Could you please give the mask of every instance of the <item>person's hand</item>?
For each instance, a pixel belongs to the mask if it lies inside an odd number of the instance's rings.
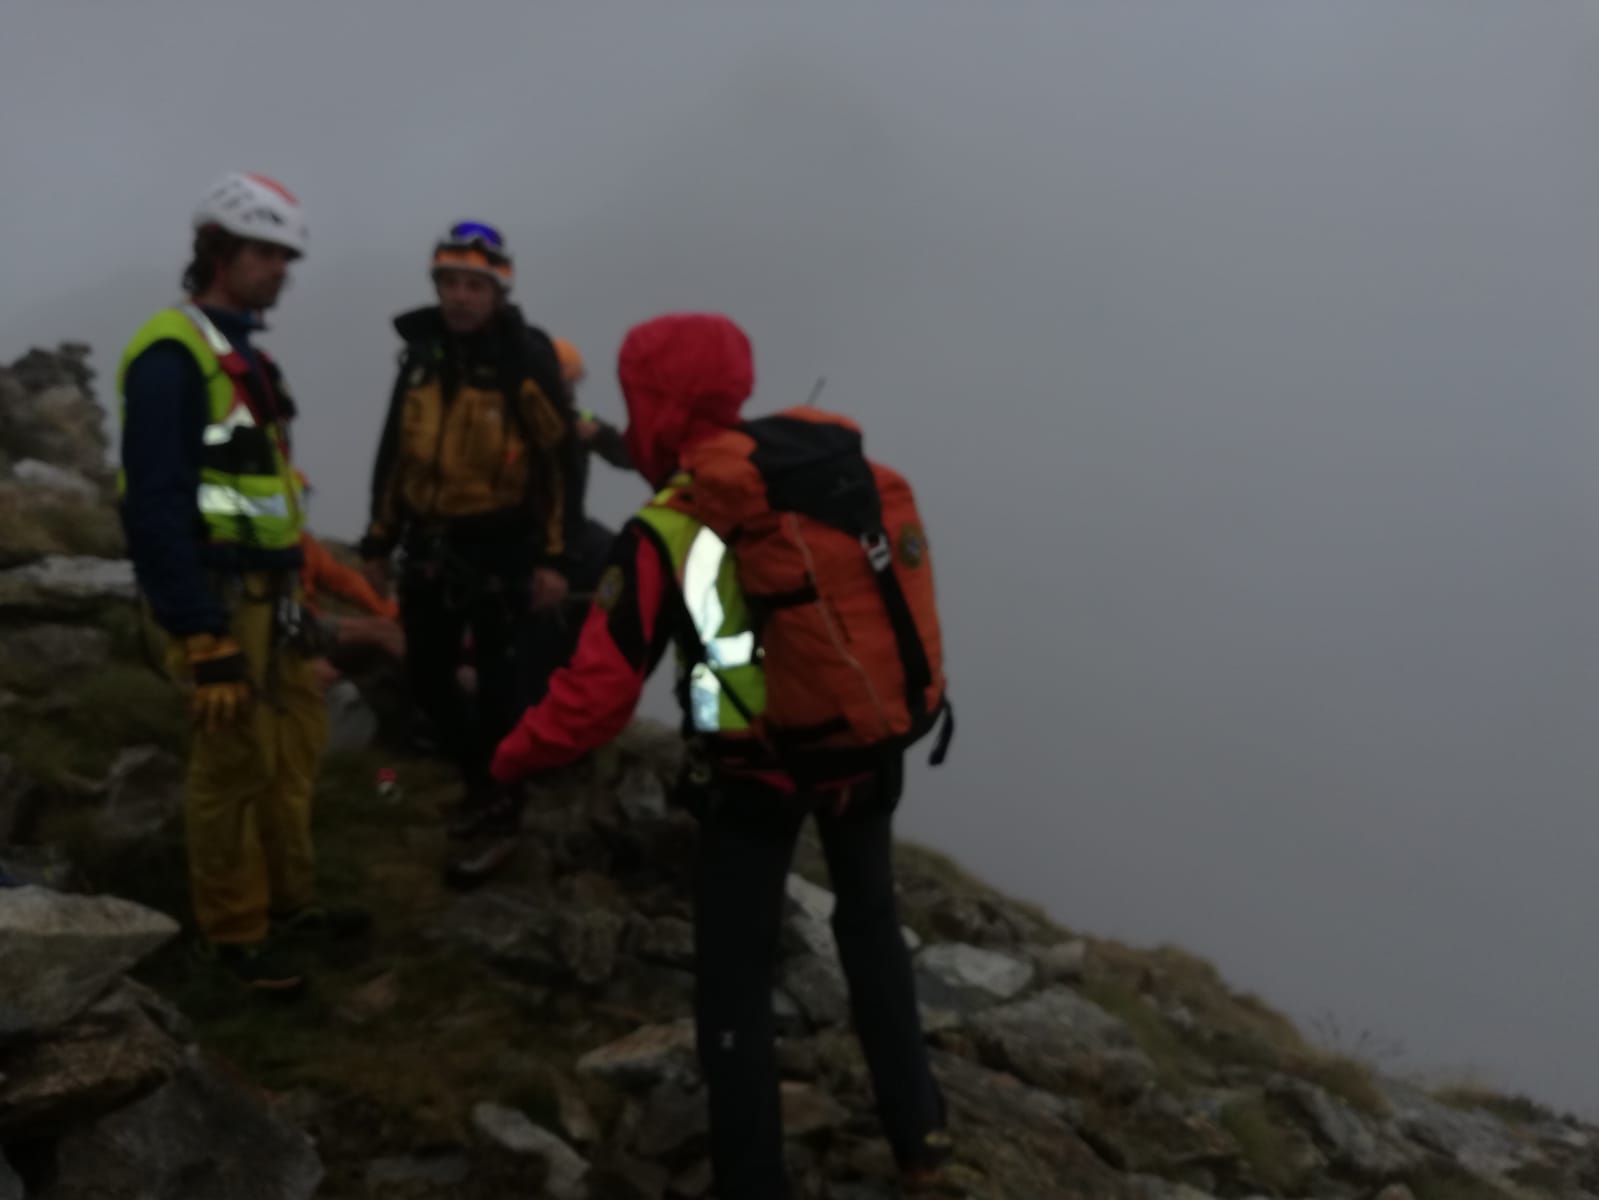
[[[246,659],[237,643],[231,637],[200,633],[184,639],[184,647],[195,685],[190,705],[192,719],[208,732],[214,732],[238,721],[250,706],[251,696]]]
[[[559,606],[569,592],[569,584],[564,575],[552,568],[541,567],[534,570],[532,582],[532,607],[536,612]]]
[[[376,642],[395,659],[402,660],[406,657],[406,641],[403,629],[397,621],[384,620],[378,627],[375,636]]]
[[[342,645],[371,645],[397,659],[404,659],[406,646],[403,629],[398,622],[385,618],[373,616],[357,616],[338,618],[338,642]]]
[[[575,432],[580,441],[586,444],[593,441],[600,431],[599,421],[589,417],[582,417],[575,422]]]
[[[314,659],[311,664],[312,672],[320,691],[325,692],[342,678],[342,674],[326,657]]]
[[[387,558],[365,559],[361,565],[361,572],[375,592],[384,599],[392,598],[392,576],[390,563]]]

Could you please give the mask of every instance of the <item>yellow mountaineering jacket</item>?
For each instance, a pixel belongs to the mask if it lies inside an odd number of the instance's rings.
[[[406,344],[374,470],[370,522],[361,550],[365,557],[380,557],[421,527],[470,530],[528,544],[540,562],[559,565],[571,550],[582,518],[581,471],[573,466],[583,453],[553,348],[545,333],[527,325],[516,308],[508,306],[485,332],[461,339],[448,335],[437,308],[417,309],[396,319],[395,324]]]

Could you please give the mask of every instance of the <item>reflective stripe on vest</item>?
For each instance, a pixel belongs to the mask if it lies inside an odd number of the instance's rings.
[[[214,484],[201,483],[198,490],[199,511],[205,516],[242,517],[257,520],[264,518],[286,519],[290,515],[288,499],[280,494],[256,498],[252,498],[233,488]]]
[[[682,590],[697,636],[705,648],[706,662],[694,664],[689,677],[689,694],[691,717],[695,730],[714,733],[722,730],[723,689],[719,673],[750,666],[755,660],[756,639],[752,630],[723,635],[725,612],[718,583],[727,553],[726,545],[711,529],[702,526],[692,541],[682,568]]]
[[[666,490],[638,516],[658,534],[671,556],[674,577],[704,654],[704,661],[686,665],[681,647],[677,651],[680,669],[687,665],[684,698],[688,719],[693,731],[710,734],[747,734],[751,724],[743,709],[758,717],[766,707],[764,670],[748,607],[736,580],[736,562],[718,535],[685,513],[667,506],[673,489]]]
[[[219,359],[236,352],[235,348],[229,340],[223,335],[200,307],[194,304],[178,305],[178,311],[188,318],[205,339],[211,350]]]
[[[254,415],[240,392],[241,385],[236,384],[230,402],[230,408],[219,421],[214,413],[203,434],[203,444],[209,447],[226,446],[232,438],[235,430],[259,427]],[[192,304],[184,304],[178,309],[194,324],[218,359],[220,367],[228,356],[238,354],[237,350],[219,330],[202,309]],[[226,485],[212,484],[201,486],[201,511],[206,512],[205,491],[208,486],[215,489]],[[248,507],[244,497],[240,497],[242,511]]]
[[[231,439],[235,429],[258,427],[250,408],[242,404],[237,404],[222,421],[208,424],[205,429],[203,439],[205,446],[225,446]]]

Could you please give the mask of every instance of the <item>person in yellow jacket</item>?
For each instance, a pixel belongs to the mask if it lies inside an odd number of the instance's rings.
[[[185,302],[161,309],[137,331],[123,353],[118,373],[122,432],[119,507],[130,556],[151,616],[165,634],[167,669],[188,695],[194,724],[186,779],[185,822],[191,892],[202,953],[257,990],[299,991],[306,981],[290,942],[304,935],[360,933],[370,921],[366,913],[317,905],[310,813],[316,772],[329,731],[300,600],[302,497],[292,464],[289,430],[296,409],[274,361],[250,341],[287,281],[289,264],[305,253],[308,231],[299,201],[281,185],[259,174],[226,174],[206,193],[194,215],[194,256],[184,275]]]
[[[583,524],[580,466],[583,454],[552,339],[512,302],[513,260],[498,228],[467,220],[452,225],[434,245],[429,265],[437,302],[401,313],[392,322],[404,345],[373,469],[370,522],[360,548],[366,572],[380,594],[389,595],[396,551],[402,560],[397,586],[412,695],[461,773],[464,796],[448,826],[450,835],[469,839],[479,831],[489,797],[488,757],[526,705],[525,687],[541,687],[527,649],[560,624]],[[456,678],[466,637],[473,644],[477,686],[471,698],[463,695]]]

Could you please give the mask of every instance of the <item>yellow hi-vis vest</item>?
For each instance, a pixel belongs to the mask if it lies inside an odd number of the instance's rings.
[[[304,529],[300,486],[283,449],[285,442],[274,425],[259,425],[250,407],[246,382],[251,366],[197,305],[188,304],[159,311],[137,332],[125,350],[118,371],[119,420],[126,422],[125,380],[130,365],[146,348],[168,339],[182,344],[197,361],[208,394],[208,422],[204,432],[197,505],[210,542],[279,550],[298,546]],[[126,492],[126,473],[119,469],[117,483],[119,498]]]
[[[720,537],[688,514],[668,506],[677,489],[668,486],[637,517],[656,533],[670,556],[674,578],[704,653],[701,661],[691,663],[680,644],[676,647],[680,673],[680,694],[689,726],[696,734],[748,738],[752,733],[751,722],[764,712],[766,695],[765,676],[749,605],[736,579],[736,561]]]

